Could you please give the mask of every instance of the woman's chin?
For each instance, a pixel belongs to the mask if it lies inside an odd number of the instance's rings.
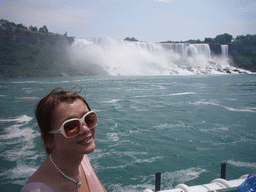
[[[85,154],[89,154],[93,152],[95,149],[95,145],[94,140],[90,143],[91,144],[87,146],[85,150]]]

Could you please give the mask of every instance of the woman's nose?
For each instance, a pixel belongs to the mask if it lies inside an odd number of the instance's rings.
[[[87,133],[89,130],[90,132],[90,130],[84,122],[82,123],[81,134],[83,133]]]

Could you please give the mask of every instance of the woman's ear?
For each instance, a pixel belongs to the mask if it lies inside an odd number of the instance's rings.
[[[46,148],[53,149],[54,148],[54,144],[52,135],[50,136],[51,135],[47,135],[41,134],[42,139]]]

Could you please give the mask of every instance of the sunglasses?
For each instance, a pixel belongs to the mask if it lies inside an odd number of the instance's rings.
[[[82,123],[84,123],[85,124],[87,128],[92,129],[96,127],[98,123],[98,118],[95,112],[93,111],[88,111],[80,120],[79,118],[75,118],[67,120],[62,124],[60,129],[56,130],[49,131],[48,133],[53,134],[61,133],[64,137],[69,138],[71,138],[77,136],[80,132],[82,127]]]

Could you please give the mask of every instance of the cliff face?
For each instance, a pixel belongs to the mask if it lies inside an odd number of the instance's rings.
[[[216,43],[211,43],[209,44],[211,52],[213,55],[221,55],[222,54],[221,45],[222,44]]]
[[[234,56],[238,55],[251,56],[256,56],[256,45],[250,44],[252,45],[246,44],[248,45],[244,44],[239,45],[235,44],[229,44],[229,51],[230,55]]]
[[[74,40],[74,37],[68,37],[64,35],[49,33],[36,32],[20,29],[13,27],[0,27],[0,77],[26,77],[51,76],[74,75],[82,75],[87,72],[74,68],[69,59],[68,49]]]
[[[229,56],[231,59],[231,64],[236,67],[241,68],[252,71],[252,72],[256,72],[256,44],[242,43],[244,44],[229,44]]]

